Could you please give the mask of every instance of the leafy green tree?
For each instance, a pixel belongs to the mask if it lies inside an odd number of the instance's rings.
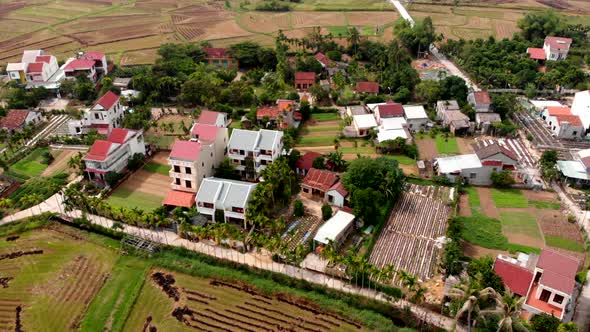
[[[495,112],[499,114],[504,119],[509,118],[514,111],[517,104],[516,96],[513,94],[492,94],[492,106]]]
[[[296,200],[294,203],[294,210],[293,215],[296,217],[302,217],[304,214],[304,206],[302,202],[300,200]]]
[[[215,170],[214,176],[219,178],[236,180],[240,180],[242,178],[241,177],[235,166],[233,164],[229,158],[224,158],[224,159]]]
[[[440,81],[440,98],[443,100],[457,100],[460,104],[466,103],[467,99],[468,92],[468,88],[465,81],[461,77],[455,76],[450,76]]]
[[[473,259],[469,261],[467,268],[467,272],[470,278],[477,279],[482,287],[483,288],[491,287],[498,292],[504,291],[504,285],[501,279],[495,272],[493,269],[494,259],[489,256],[484,256],[484,257]]]
[[[384,197],[383,194],[371,188],[366,188],[362,189],[357,189],[353,191],[352,196],[352,202],[354,214],[362,219],[365,223],[370,224],[375,224],[377,219],[380,215],[380,211],[379,209]]]
[[[466,314],[468,332],[470,332],[477,316],[480,314],[480,301],[483,300],[496,297],[496,292],[491,288],[482,288],[479,282],[473,279],[468,279],[448,290],[447,294],[450,298],[461,302],[462,306],[455,315],[455,319],[458,321],[460,319]]]
[[[496,315],[500,317],[500,321],[498,323],[498,331],[512,331],[516,329],[520,331],[526,330],[520,320],[520,317],[522,313],[522,307],[526,299],[525,297],[515,297],[508,289],[503,296],[497,296],[494,298],[496,302],[496,309],[482,310],[480,314],[484,316],[489,315]]]
[[[318,169],[326,169],[325,160],[326,159],[322,156],[318,156],[320,157],[315,158],[312,163],[312,167]]]
[[[553,11],[547,10],[547,11],[536,13],[529,13],[517,21],[517,26],[521,29],[521,33],[524,38],[531,41],[543,39],[547,36],[555,34],[562,29],[562,25],[561,18]]]
[[[516,182],[515,181],[511,172],[506,170],[503,170],[499,171],[492,171],[490,178],[494,187],[503,188],[507,188]]]
[[[394,27],[394,32],[404,45],[406,47],[411,50],[413,54],[417,54],[419,52],[425,52],[429,51],[429,45],[436,41],[442,40],[442,35],[436,34],[436,32],[430,17],[426,17],[421,21],[416,22],[412,28],[410,22],[402,18],[398,19]]]
[[[544,313],[537,315],[533,316],[530,322],[531,324],[532,331],[537,332],[551,332],[558,331],[558,328],[561,323],[559,319],[551,315]]]
[[[333,213],[332,208],[329,204],[325,203],[324,203],[321,208],[322,215],[322,219],[325,221],[331,218]]]
[[[574,322],[567,322],[569,323],[564,323],[560,324],[558,328],[557,327],[557,332],[578,332],[579,330]]]
[[[433,104],[442,99],[441,97],[441,87],[438,81],[430,80],[423,80],[416,86],[415,91],[415,95],[418,101],[426,102],[428,104]]]
[[[360,37],[360,33],[357,28],[353,26],[354,27],[350,27],[349,26],[347,39],[349,48],[355,56],[357,53],[361,38]]]

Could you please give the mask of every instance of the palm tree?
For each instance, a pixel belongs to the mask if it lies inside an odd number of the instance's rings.
[[[330,165],[332,165],[332,170],[337,172],[342,171],[344,170],[346,166],[346,162],[343,158],[343,156],[342,152],[338,151],[331,151],[326,157],[326,162]]]
[[[527,331],[527,330],[520,321],[520,316],[522,311],[522,307],[526,299],[525,297],[516,298],[510,290],[507,290],[502,297],[498,296],[495,296],[496,305],[496,309],[484,310],[480,311],[482,315],[500,315],[500,320],[498,326],[497,332],[504,330],[510,332],[512,332],[515,328],[519,331]]]
[[[471,332],[472,322],[472,315],[480,312],[478,303],[480,299],[484,299],[490,297],[496,297],[496,293],[494,289],[489,287],[482,290],[479,281],[472,279],[457,285],[448,291],[447,296],[453,299],[461,300],[463,304],[460,310],[456,313],[455,320],[458,321],[467,312],[467,320],[468,332]]]
[[[358,50],[358,46],[360,42],[360,34],[357,28],[355,27],[350,27],[348,32],[348,36],[347,40],[349,44],[349,47],[353,50],[353,54],[356,55]]]

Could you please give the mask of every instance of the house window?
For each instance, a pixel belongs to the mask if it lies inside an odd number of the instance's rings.
[[[191,181],[187,180],[185,180],[185,187],[188,188],[192,188],[192,184]]]
[[[236,207],[232,207],[232,211],[238,213],[244,213],[244,208]]]
[[[560,304],[562,304],[564,299],[564,297],[558,294],[555,294],[553,300],[553,302]]]
[[[175,165],[174,168],[174,172],[176,173],[180,173],[180,166]]]
[[[99,114],[97,113],[95,113],[95,119],[99,119]]]
[[[211,203],[203,203],[203,206],[206,208],[212,208],[210,209],[214,208],[214,205]]]
[[[181,183],[181,182],[180,178],[175,178],[175,183],[176,185],[180,185]]]
[[[577,131],[573,131],[573,135],[576,136],[577,135]]]
[[[475,173],[470,173],[470,179],[475,179],[477,174]]]
[[[202,162],[202,167],[204,167],[204,162]]]
[[[185,167],[185,173],[188,174],[193,174],[191,172],[191,168],[187,167]]]
[[[308,193],[309,193],[309,189],[307,188],[303,188],[303,192]]]
[[[328,195],[328,202],[332,203],[334,200],[333,196],[332,195]]]

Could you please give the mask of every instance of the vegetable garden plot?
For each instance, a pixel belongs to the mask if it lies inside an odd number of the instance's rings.
[[[370,262],[380,268],[392,263],[396,269],[405,271],[414,275],[423,280],[433,277],[436,267],[440,250],[437,246],[436,240],[446,234],[447,222],[451,210],[448,205],[450,189],[446,187],[424,186],[410,184],[406,189],[395,205],[391,215],[378,238],[370,257]]]

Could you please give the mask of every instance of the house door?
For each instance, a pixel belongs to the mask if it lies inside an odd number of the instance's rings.
[[[539,299],[544,302],[548,302],[551,295],[551,292],[548,291],[544,289],[542,291]]]

